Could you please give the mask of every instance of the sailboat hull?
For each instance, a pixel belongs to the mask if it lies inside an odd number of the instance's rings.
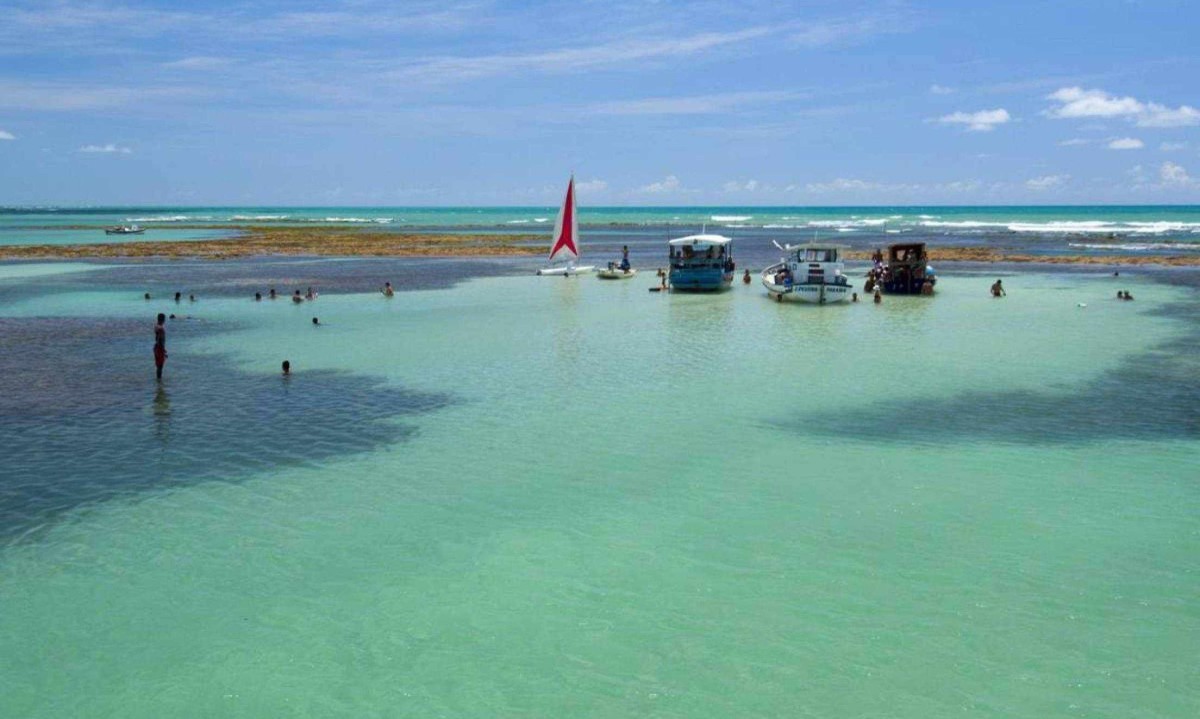
[[[567,266],[565,267],[552,267],[539,269],[536,274],[539,276],[569,276],[590,273],[594,271],[595,266]]]

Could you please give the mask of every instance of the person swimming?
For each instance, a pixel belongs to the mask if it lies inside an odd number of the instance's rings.
[[[286,376],[290,375],[290,371],[291,367],[289,360],[284,360],[281,367],[282,369],[282,375]]]
[[[742,278],[743,284],[751,284],[751,275],[749,269],[746,269]]]
[[[390,282],[385,282],[385,284],[381,291],[384,296],[389,298],[394,296],[394,290]]]
[[[307,292],[305,298],[310,301],[316,299],[317,294],[311,286],[307,288]]]
[[[151,298],[150,292],[149,294],[148,292],[144,294],[144,300],[150,300]]]
[[[315,326],[319,326],[319,321],[318,317],[313,317],[312,320],[312,324]]]
[[[254,297],[255,301],[260,301],[262,300],[262,296],[260,292],[255,292]]]
[[[277,296],[275,288],[270,288],[269,291],[269,297],[272,301],[273,300],[277,298]]]
[[[293,303],[298,304],[302,303],[304,300],[299,289],[296,289],[292,298]]]
[[[196,300],[194,294],[190,294],[189,297],[189,301],[191,302],[195,302]]]
[[[182,296],[181,292],[176,292],[174,296],[174,300],[176,303],[180,303],[181,301]]]

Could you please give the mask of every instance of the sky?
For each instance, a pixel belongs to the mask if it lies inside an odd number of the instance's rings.
[[[785,0],[504,2],[475,1],[211,2],[0,1],[0,205],[554,205],[573,172],[581,205],[1200,204],[1200,3],[1183,0],[789,2]]]

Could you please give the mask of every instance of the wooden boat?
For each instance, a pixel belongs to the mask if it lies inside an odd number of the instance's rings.
[[[869,274],[864,289],[868,294],[878,287],[884,294],[909,295],[933,295],[936,278],[932,268],[928,264],[928,257],[925,243],[900,243],[888,245],[886,258],[877,253],[874,266]]]

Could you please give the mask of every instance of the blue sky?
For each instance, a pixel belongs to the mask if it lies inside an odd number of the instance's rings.
[[[1101,0],[1049,2],[587,2],[301,2],[41,2],[0,2],[0,204],[300,204],[364,205],[555,204],[567,174],[575,171],[583,204],[718,204],[722,205],[1200,203],[1200,55],[1195,48],[1200,5],[1186,0]]]

